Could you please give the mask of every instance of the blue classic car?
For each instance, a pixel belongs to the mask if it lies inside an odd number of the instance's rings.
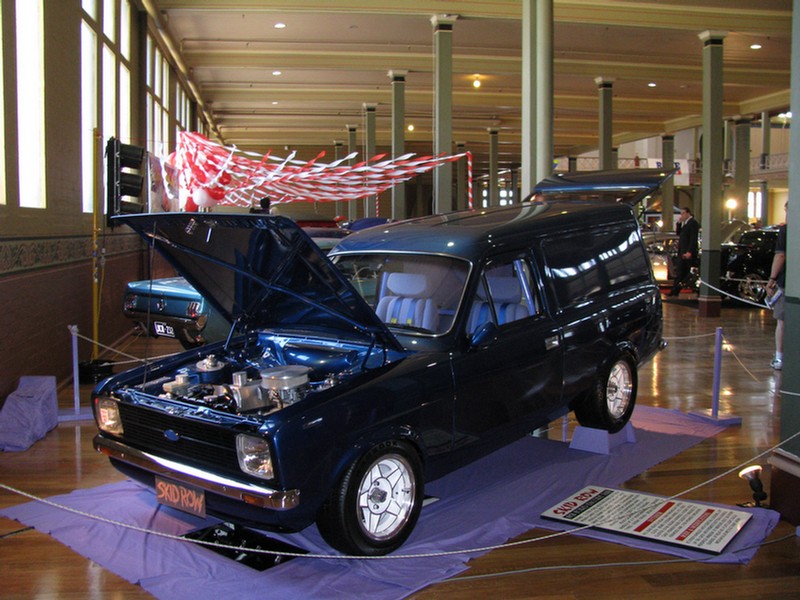
[[[203,296],[182,277],[171,277],[158,279],[128,282],[123,300],[123,312],[140,330],[154,337],[176,338],[186,350],[210,342],[224,340],[231,329],[231,323],[220,314]],[[329,226],[319,226],[301,225],[306,232],[321,249],[327,252],[331,250],[339,240],[350,234],[349,230],[337,228],[332,221]]]
[[[329,544],[344,553],[375,556],[396,550],[412,532],[421,510],[425,484],[520,437],[573,409],[582,425],[616,432],[628,422],[636,402],[637,368],[662,347],[661,301],[632,208],[624,203],[654,191],[664,174],[638,175],[634,184],[621,173],[597,175],[603,199],[595,198],[585,178],[573,182],[578,191],[570,195],[567,180],[537,200],[502,208],[434,216],[375,227],[346,237],[327,257],[292,220],[275,216],[195,214],[129,215],[121,219],[153,244],[238,330],[228,339],[108,378],[94,390],[93,407],[99,431],[93,445],[124,473],[153,487],[160,501],[197,514],[213,514],[235,522],[282,530],[300,530],[315,522]]]

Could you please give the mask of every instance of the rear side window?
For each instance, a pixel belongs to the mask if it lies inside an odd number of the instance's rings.
[[[547,240],[543,245],[547,275],[552,284],[558,303],[562,307],[580,303],[590,298],[616,290],[632,284],[649,281],[650,273],[647,256],[641,243],[639,231],[632,226],[600,229],[565,235],[559,238]]]

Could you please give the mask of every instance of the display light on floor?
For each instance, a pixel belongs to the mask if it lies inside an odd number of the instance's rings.
[[[764,489],[760,476],[762,469],[761,465],[753,465],[744,469],[739,472],[739,477],[747,481],[753,493],[753,502],[739,504],[739,506],[746,507],[757,507],[768,508],[768,506],[762,503],[768,496]]]

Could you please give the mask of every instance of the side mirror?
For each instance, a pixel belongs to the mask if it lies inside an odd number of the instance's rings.
[[[470,349],[474,350],[487,348],[497,340],[499,334],[499,330],[496,324],[491,321],[489,321],[482,324],[472,335],[470,341]]]

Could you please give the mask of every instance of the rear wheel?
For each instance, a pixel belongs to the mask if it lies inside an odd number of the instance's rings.
[[[419,516],[423,497],[422,464],[416,452],[405,443],[390,441],[375,446],[347,470],[320,513],[317,523],[323,538],[333,547],[347,554],[362,555],[383,555],[397,549],[407,538],[413,529]]]
[[[582,426],[603,429],[613,433],[622,429],[629,420],[635,405],[637,389],[637,375],[633,360],[628,354],[623,354],[613,361],[610,366],[597,381],[593,391],[575,410],[578,421]]]

